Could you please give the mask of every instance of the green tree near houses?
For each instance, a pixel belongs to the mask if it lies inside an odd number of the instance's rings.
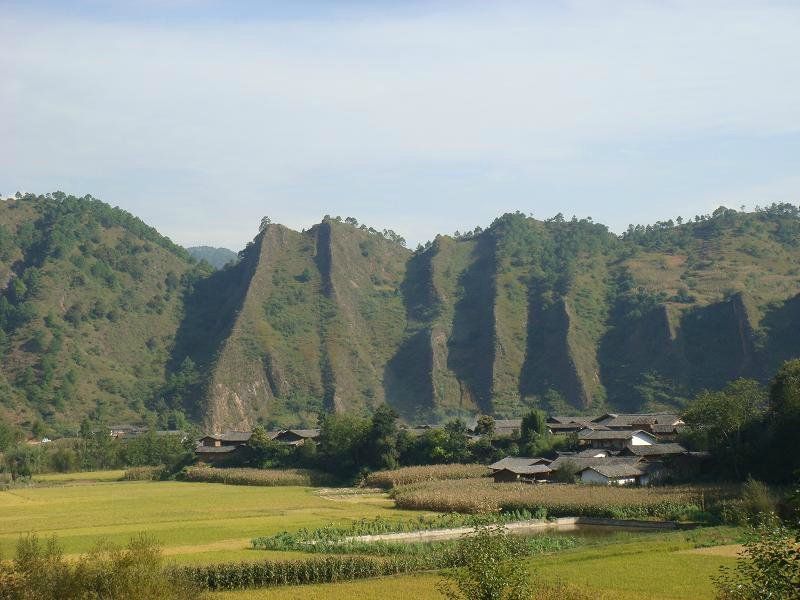
[[[445,579],[438,586],[439,591],[449,600],[526,600],[532,597],[532,588],[530,578],[523,559],[526,553],[524,540],[511,536],[503,527],[479,526],[472,535],[462,538],[454,552],[452,562],[460,566],[445,573]]]

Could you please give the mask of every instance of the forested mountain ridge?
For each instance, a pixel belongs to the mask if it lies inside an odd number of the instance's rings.
[[[57,193],[46,196],[25,195],[0,202],[0,408],[7,417],[29,427],[39,421],[61,430],[74,426],[87,416],[118,421],[141,420],[148,414],[161,413],[166,419],[173,393],[168,387],[167,367],[174,336],[182,317],[182,296],[195,280],[207,275],[186,252],[128,213],[87,196],[80,199]],[[174,399],[177,407],[183,399]]]
[[[267,221],[237,262],[213,273],[204,271],[181,250],[142,224],[92,216],[93,210],[116,211],[91,199],[25,197],[0,204],[0,275],[3,307],[3,408],[15,415],[66,423],[106,402],[124,408],[126,415],[171,415],[180,408],[195,420],[215,428],[314,423],[322,410],[366,413],[385,400],[410,422],[485,412],[513,417],[536,405],[560,413],[673,408],[704,387],[718,388],[737,376],[765,379],[784,360],[800,353],[800,218],[796,206],[777,205],[748,214],[722,208],[707,217],[631,228],[620,237],[588,219],[538,221],[518,213],[501,216],[486,229],[436,239],[412,253],[393,232],[380,233],[349,219],[329,218],[301,233]],[[26,230],[49,230],[65,210],[69,218],[97,222],[59,257],[51,252],[39,267],[49,279],[30,300],[35,314],[25,325],[15,325],[14,311],[28,304],[26,270],[37,245],[25,241]],[[73,303],[102,297],[124,316],[119,320],[90,316],[73,326]],[[80,387],[69,400],[44,400],[63,386],[42,361],[49,355]],[[119,259],[96,257],[108,251],[150,261],[136,280]],[[128,336],[129,328],[151,320],[159,334]],[[84,277],[63,302],[52,302],[62,289],[77,273]],[[69,350],[49,351],[52,329],[53,322]],[[113,271],[117,284],[103,284],[103,264]],[[126,339],[128,349],[121,356],[109,339]],[[141,300],[122,305],[123,295]],[[37,389],[53,381],[44,397]]]

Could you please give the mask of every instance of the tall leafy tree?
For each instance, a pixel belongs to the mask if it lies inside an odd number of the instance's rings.
[[[772,436],[771,450],[775,453],[771,464],[779,468],[773,476],[774,479],[788,481],[795,477],[800,477],[800,458],[797,453],[796,446],[796,439],[800,426],[800,360],[793,360],[785,363],[778,372],[772,382],[769,395],[769,410],[768,417],[770,421]]]
[[[371,466],[377,469],[386,469],[398,467],[398,441],[397,414],[390,406],[383,404],[376,409],[371,419],[370,426],[365,442],[366,450],[365,455],[368,459]]]
[[[747,433],[751,424],[760,417],[767,400],[765,390],[757,381],[740,379],[730,383],[722,391],[702,391],[688,406],[683,417],[698,442],[712,453],[722,466],[730,465],[737,479],[742,477],[741,466],[745,458]]]

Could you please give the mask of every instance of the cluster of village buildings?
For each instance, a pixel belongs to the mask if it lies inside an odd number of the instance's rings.
[[[674,440],[685,424],[678,415],[669,413],[617,414],[608,413],[595,418],[578,416],[552,416],[546,420],[547,431],[554,435],[576,434],[579,446],[578,451],[558,453],[555,458],[535,457],[506,457],[490,466],[495,482],[526,482],[531,483],[561,480],[566,469],[584,483],[625,485],[630,484],[645,485],[663,472],[664,466],[701,458],[698,454],[689,452]],[[200,439],[195,451],[198,459],[204,462],[217,463],[229,457],[250,440],[252,431],[229,431],[220,433],[209,434]],[[277,429],[267,433],[274,442],[295,446],[317,441],[320,429]],[[522,419],[495,420],[493,437],[511,437],[520,435]],[[438,426],[425,425],[405,428],[411,435],[420,435]],[[472,427],[470,436],[473,440],[481,438]]]
[[[534,457],[507,457],[489,466],[496,482],[531,482],[564,481],[565,471],[585,484],[646,485],[663,474],[666,466],[683,466],[704,458],[703,454],[690,452],[675,441],[679,432],[685,425],[678,415],[669,413],[623,414],[609,413],[596,418],[554,416],[547,419],[548,430],[554,434],[575,434],[578,440],[579,450],[571,452],[559,452],[556,458]]]

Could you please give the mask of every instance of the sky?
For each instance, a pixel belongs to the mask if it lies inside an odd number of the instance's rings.
[[[627,225],[711,212],[720,205],[736,208],[800,200],[800,3],[793,1],[502,1],[266,1],[158,0],[0,1],[0,196],[17,192],[89,194],[130,211],[182,245],[221,245],[237,250],[255,235],[262,215],[296,229],[310,227],[326,214],[355,217],[375,229],[394,229],[415,245],[440,234],[486,226],[501,213],[518,210],[542,219],[558,214],[593,218],[620,233]]]

